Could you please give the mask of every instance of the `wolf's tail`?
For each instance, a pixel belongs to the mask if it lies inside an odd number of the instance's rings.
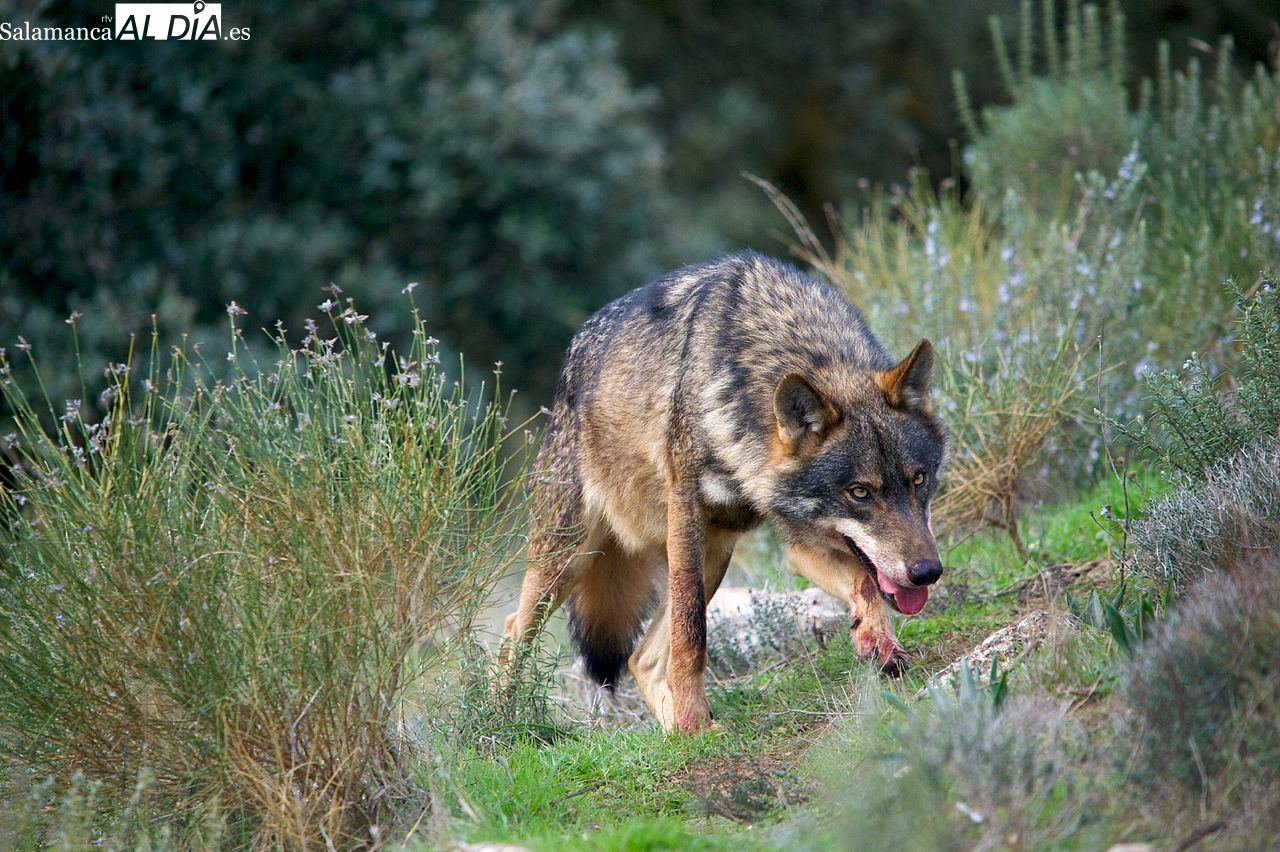
[[[595,681],[611,689],[615,685],[641,633],[644,620],[656,599],[652,577],[638,564],[625,562],[616,555],[605,553],[596,558],[600,561],[578,583],[568,601],[570,626],[572,639],[582,658],[587,672]]]

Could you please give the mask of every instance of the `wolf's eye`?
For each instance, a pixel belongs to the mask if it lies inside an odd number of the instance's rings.
[[[913,485],[918,488],[925,484],[927,477],[926,473],[923,471],[918,471],[913,478]]]
[[[854,498],[858,500],[867,500],[870,496],[870,491],[866,486],[858,484],[852,486],[848,489],[848,493]]]

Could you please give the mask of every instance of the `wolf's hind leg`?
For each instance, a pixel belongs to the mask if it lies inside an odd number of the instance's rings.
[[[576,583],[588,567],[598,547],[599,534],[595,531],[585,532],[579,529],[556,534],[536,533],[531,535],[528,551],[526,572],[523,578],[519,603],[516,611],[507,616],[504,626],[504,645],[528,644],[536,637],[547,617],[555,611],[572,591]]]
[[[588,674],[597,682],[606,686],[614,686],[635,645],[644,617],[654,604],[656,580],[664,565],[664,552],[661,546],[644,549],[638,553],[626,552],[613,535],[605,535],[602,545],[567,597],[572,638],[583,659]]]
[[[881,597],[874,578],[853,556],[792,544],[787,551],[787,565],[790,570],[806,578],[825,591],[846,602],[851,613],[851,638],[857,657],[876,662],[882,673],[892,677],[900,676],[908,668],[909,658],[894,634],[888,606]]]
[[[504,625],[503,658],[510,660],[517,646],[527,646],[537,635],[544,621],[563,601],[586,566],[591,550],[598,548],[601,522],[591,523],[586,516],[579,471],[577,465],[578,451],[576,430],[557,429],[554,416],[540,447],[529,479],[531,515],[526,556],[526,568],[517,610],[508,616]]]

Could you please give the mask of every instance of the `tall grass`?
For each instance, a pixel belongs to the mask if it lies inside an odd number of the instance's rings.
[[[434,655],[407,653],[428,636],[441,648],[465,626],[512,555],[521,507],[513,487],[516,471],[500,447],[508,429],[496,391],[450,379],[417,315],[409,351],[394,353],[336,288],[324,304],[327,330],[311,322],[296,347],[279,326],[271,336],[275,360],[259,365],[245,341],[238,306],[229,306],[232,340],[228,369],[202,362],[199,352],[180,345],[164,358],[153,338],[145,376],[132,377],[137,357],[115,366],[101,422],[84,422],[79,402],[54,403],[11,382],[8,356],[0,352],[4,399],[17,415],[5,448],[13,483],[0,494],[4,523],[0,539],[0,754],[15,782],[9,792],[47,777],[68,781],[76,772],[98,784],[103,807],[133,796],[140,771],[150,773],[146,805],[179,826],[221,813],[230,843],[263,846],[347,845],[372,842],[393,804],[419,795],[407,781],[414,745],[402,726],[400,700],[405,686]]]

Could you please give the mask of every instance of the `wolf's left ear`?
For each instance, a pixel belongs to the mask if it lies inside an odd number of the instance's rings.
[[[929,340],[923,338],[905,359],[894,367],[877,375],[877,381],[883,390],[890,405],[899,408],[913,408],[927,415],[932,413],[930,394],[933,365],[933,348]]]

